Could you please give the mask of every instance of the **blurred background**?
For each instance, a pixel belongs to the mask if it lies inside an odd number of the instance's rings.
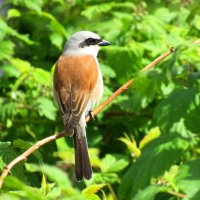
[[[135,0],[130,1],[120,0],[115,1],[103,0],[0,0],[0,7],[0,152],[0,170],[2,171],[7,164],[39,140],[59,132],[63,131],[63,124],[57,107],[54,102],[52,88],[52,77],[55,64],[68,38],[76,31],[85,30],[96,32],[103,38],[109,41],[113,44],[101,49],[98,56],[104,79],[105,84],[103,101],[129,79],[134,78],[134,82],[129,90],[119,96],[96,117],[94,121],[89,122],[87,128],[89,151],[94,174],[90,181],[76,182],[74,175],[74,156],[72,139],[67,137],[54,141],[43,146],[29,157],[27,161],[17,165],[6,179],[0,194],[0,200],[33,199],[60,199],[64,200],[79,199],[97,200],[101,199],[108,200],[153,200],[200,199],[200,148],[199,144],[200,128],[200,53],[199,44],[192,43],[200,39],[200,6],[199,1],[191,0],[147,0],[143,1]],[[141,73],[140,70],[171,47],[176,47],[176,52],[165,59],[157,66],[148,72]]]

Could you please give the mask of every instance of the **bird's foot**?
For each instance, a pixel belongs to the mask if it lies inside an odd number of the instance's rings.
[[[92,110],[91,109],[88,113],[88,114],[92,120],[95,120]]]

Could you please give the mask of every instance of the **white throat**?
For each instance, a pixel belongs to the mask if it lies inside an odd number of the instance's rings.
[[[99,47],[98,45],[88,46],[83,47],[83,48],[72,45],[71,45],[67,43],[64,48],[62,55],[91,55],[95,57],[97,57],[98,51],[99,51]]]

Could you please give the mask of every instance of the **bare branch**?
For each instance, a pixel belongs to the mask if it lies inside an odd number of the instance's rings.
[[[45,144],[55,140],[62,137],[66,135],[65,131],[60,132],[60,133],[50,136],[39,141],[28,149],[23,153],[16,158],[7,165],[3,171],[0,177],[0,188],[2,187],[4,179],[5,179],[8,174],[16,164],[22,161],[27,159],[29,155],[30,155],[38,149]],[[96,115],[104,108],[109,104],[119,95],[123,92],[127,90],[128,90],[129,86],[133,83],[133,79],[131,79],[129,80],[117,90],[107,99],[95,109],[92,113],[94,116]],[[141,70],[143,72],[150,70],[153,67],[166,57],[174,52],[175,50],[176,49],[172,48],[171,49],[164,53],[160,56],[157,58],[151,63]],[[86,118],[86,122],[88,122],[90,120],[90,116],[87,116]]]

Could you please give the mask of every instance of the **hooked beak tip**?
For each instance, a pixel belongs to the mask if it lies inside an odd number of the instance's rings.
[[[111,44],[111,43],[105,40],[103,40],[97,44],[100,46],[107,46]]]

